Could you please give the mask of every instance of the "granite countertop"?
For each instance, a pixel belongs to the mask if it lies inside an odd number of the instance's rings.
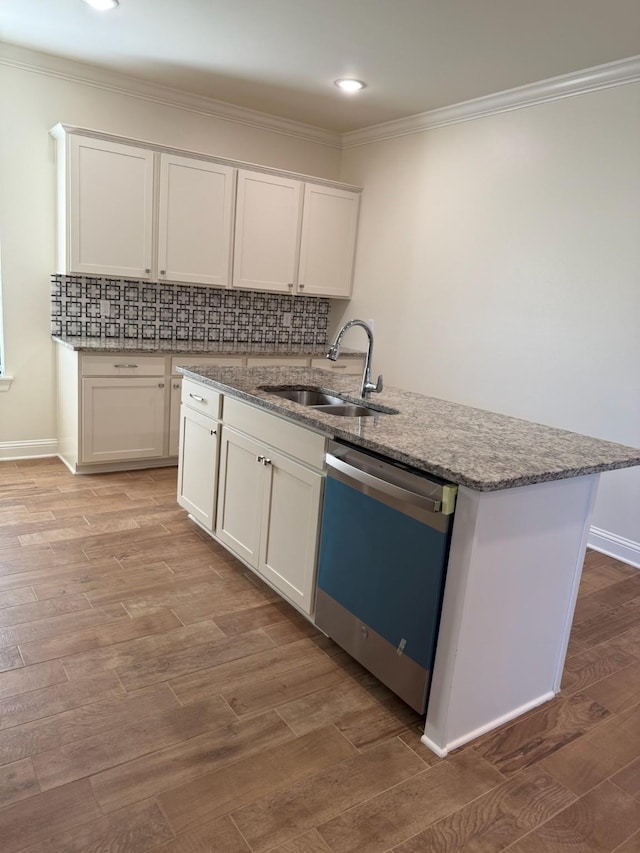
[[[123,352],[152,354],[225,356],[262,356],[266,357],[289,356],[322,357],[326,355],[329,345],[307,344],[277,344],[193,342],[179,340],[145,341],[116,338],[97,338],[52,336],[53,341],[75,351],[86,352]],[[364,356],[363,351],[345,347],[341,347],[341,356]]]
[[[194,366],[179,369],[184,375],[336,438],[342,439],[446,480],[479,491],[491,491],[640,465],[640,448],[634,448],[555,428],[394,388],[387,388],[380,394],[372,394],[369,403],[398,410],[399,414],[360,418],[345,418],[323,413],[260,390],[261,385],[287,385],[310,386],[336,392],[358,403],[360,377],[337,375],[320,369],[300,368],[234,368]]]

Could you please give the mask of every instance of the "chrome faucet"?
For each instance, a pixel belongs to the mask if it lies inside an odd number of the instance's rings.
[[[367,397],[370,392],[374,391],[380,393],[383,389],[383,379],[382,374],[378,376],[376,384],[372,384],[370,375],[373,350],[373,333],[369,325],[363,321],[358,319],[354,319],[347,322],[339,331],[334,342],[331,346],[326,356],[329,359],[335,362],[337,360],[344,335],[348,329],[355,326],[359,326],[364,329],[368,337],[368,344],[363,375],[360,395],[363,399]]]

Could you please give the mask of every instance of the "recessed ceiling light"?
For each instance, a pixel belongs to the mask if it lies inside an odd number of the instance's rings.
[[[99,11],[107,11],[116,8],[119,4],[119,0],[85,0],[83,1],[93,8]]]
[[[349,78],[340,78],[335,81],[335,85],[346,92],[352,93],[360,90],[366,87],[366,83],[357,79]]]

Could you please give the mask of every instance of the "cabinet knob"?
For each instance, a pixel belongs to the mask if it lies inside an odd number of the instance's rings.
[[[271,459],[270,459],[263,457],[263,465],[266,466],[271,465],[272,463]]]
[[[181,386],[179,382],[178,384],[177,381],[175,384],[174,382],[172,387],[177,390],[180,389]]]
[[[265,457],[262,455],[257,455],[256,458],[257,461],[264,464]]]
[[[288,283],[288,287],[291,288],[293,288],[293,282],[289,282],[291,283]]]
[[[305,285],[303,283],[299,283],[299,288],[300,290],[304,290]]]
[[[217,435],[216,434],[216,430],[210,430],[210,434],[213,436]]]
[[[160,275],[166,275],[166,270],[160,270]]]
[[[162,389],[163,388],[165,387],[165,383],[158,383],[158,387]]]
[[[146,268],[145,271],[146,274],[150,274],[151,273],[151,269],[150,268]]]

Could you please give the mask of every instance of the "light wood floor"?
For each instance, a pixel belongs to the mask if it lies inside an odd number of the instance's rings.
[[[421,720],[190,523],[175,501],[176,469],[73,478],[57,460],[0,463],[0,850],[4,853],[138,853],[145,850],[172,853],[354,853],[444,851],[535,853],[638,853],[640,849],[640,572],[592,552],[588,554],[561,696],[441,761],[420,744]]]

